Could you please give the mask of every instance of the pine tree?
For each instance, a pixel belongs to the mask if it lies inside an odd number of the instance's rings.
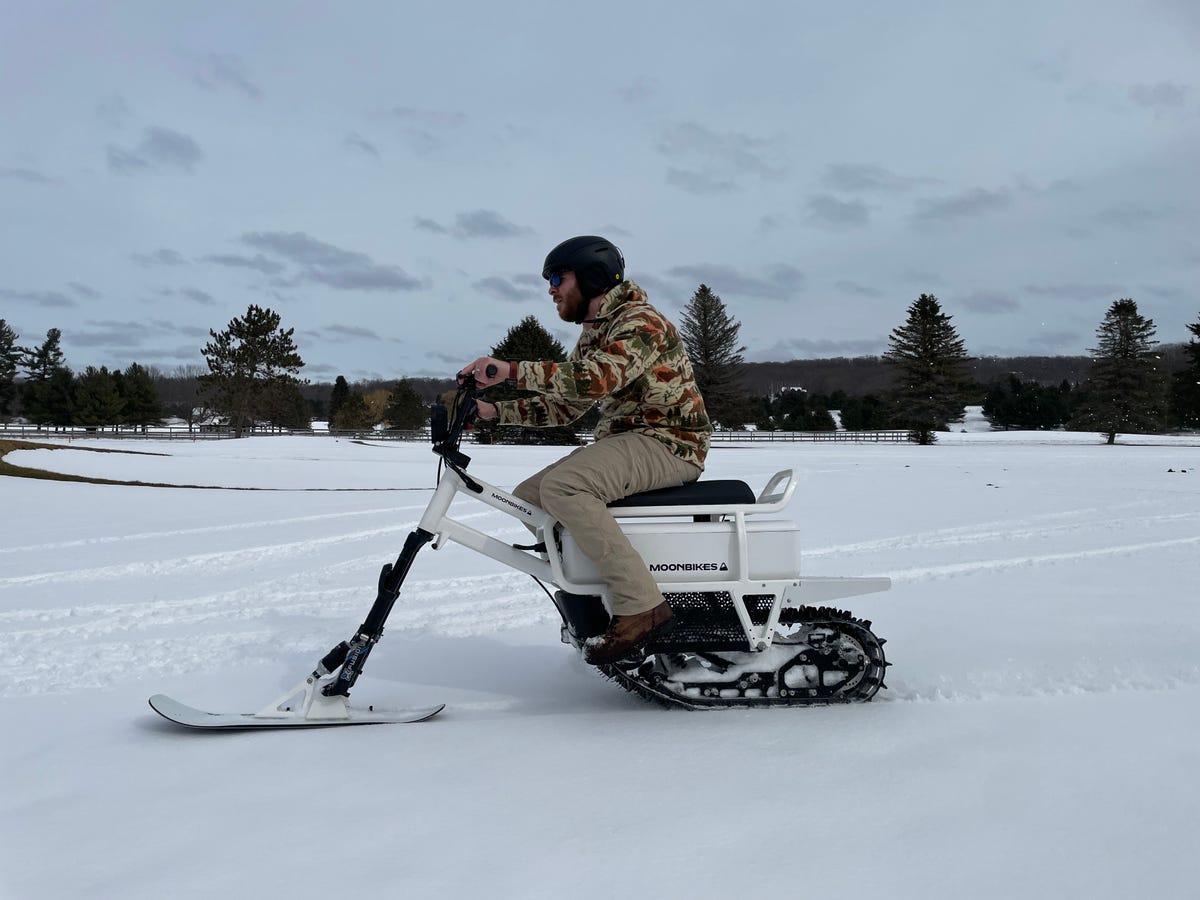
[[[891,418],[896,424],[909,430],[910,440],[923,445],[936,441],[935,431],[962,415],[968,391],[967,358],[962,340],[935,296],[922,293],[909,307],[906,323],[894,329],[889,338],[890,348],[882,358],[894,368],[895,382],[891,395]]]
[[[1174,421],[1179,427],[1193,429],[1200,428],[1200,339],[1200,321],[1185,326],[1194,337],[1183,347],[1189,359],[1187,366],[1175,373],[1171,389],[1171,402]]]
[[[302,395],[298,382],[292,381],[278,382],[272,389],[272,399],[271,412],[268,418],[272,425],[284,429],[306,431],[311,429],[311,409],[308,402]]]
[[[47,331],[45,340],[38,348],[21,348],[22,364],[26,371],[26,377],[21,396],[23,412],[26,418],[38,425],[66,426],[72,424],[74,399],[73,376],[70,369],[66,367],[61,349],[61,331],[55,327]]]
[[[680,332],[694,370],[697,386],[704,400],[708,415],[714,422],[726,428],[741,427],[751,415],[742,384],[745,346],[737,346],[741,323],[730,317],[721,298],[706,285],[701,284],[685,307],[681,319]]]
[[[239,437],[257,421],[279,422],[289,408],[287,386],[300,384],[297,374],[304,364],[293,341],[294,328],[285,330],[280,327],[280,315],[269,309],[251,304],[244,316],[231,320],[226,330],[220,333],[210,330],[211,341],[201,350],[210,372],[200,377],[204,392],[214,410],[226,416]]]
[[[75,398],[74,423],[85,426],[90,430],[118,425],[122,422],[125,404],[114,375],[105,366],[98,369],[89,365],[75,381]]]
[[[337,414],[331,423],[331,427],[336,430],[359,431],[371,429],[375,425],[374,417],[363,395],[357,391],[353,391],[340,407]]]
[[[501,360],[564,362],[568,356],[562,344],[540,325],[535,316],[529,315],[508,331],[503,341],[493,347],[490,355]],[[497,425],[493,422],[481,422],[477,426],[481,443],[497,441],[508,443],[570,445],[577,444],[576,428],[587,428],[588,415],[569,426],[542,428]],[[514,399],[531,394],[520,392],[507,383],[490,388],[486,399],[492,402]]]
[[[153,377],[149,371],[134,361],[122,374],[117,384],[124,401],[124,421],[128,424],[140,426],[144,433],[148,426],[159,424],[163,415],[163,411]]]
[[[775,431],[836,431],[836,424],[828,409],[802,390],[791,389],[782,392],[771,406],[775,423]]]
[[[17,369],[22,357],[21,349],[15,344],[19,336],[4,319],[0,319],[0,416],[7,418],[17,394],[15,379]]]
[[[331,424],[335,419],[343,404],[349,399],[351,391],[349,385],[343,375],[339,375],[336,379],[330,395],[328,406],[328,420]]]
[[[1086,390],[1087,397],[1071,422],[1073,430],[1095,430],[1105,437],[1108,444],[1113,444],[1118,433],[1151,433],[1162,426],[1165,412],[1165,377],[1159,368],[1153,347],[1157,344],[1153,320],[1142,317],[1133,298],[1122,298],[1113,302],[1097,330],[1098,346],[1089,350],[1094,356]]]
[[[422,428],[428,418],[428,410],[420,395],[408,379],[401,379],[390,392],[384,417],[390,427],[402,430],[410,430]]]
[[[1070,386],[1051,387],[1040,385],[1036,381],[1022,382],[1016,375],[1010,374],[1008,378],[996,382],[987,390],[982,407],[983,414],[993,428],[1028,430],[1041,430],[1057,428],[1065,424],[1070,417],[1069,400]]]
[[[846,397],[839,410],[842,427],[848,431],[883,430],[887,424],[886,403],[876,394],[867,394],[859,397]]]

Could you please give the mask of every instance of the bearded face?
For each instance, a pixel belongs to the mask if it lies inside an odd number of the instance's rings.
[[[556,287],[551,285],[549,292],[555,303],[560,320],[580,324],[586,316],[588,301],[583,297],[578,285],[574,272],[563,272],[561,284]]]

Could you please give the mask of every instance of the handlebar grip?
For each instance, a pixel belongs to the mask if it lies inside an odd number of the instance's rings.
[[[488,364],[485,369],[485,373],[486,377],[490,378],[495,377],[498,371],[497,367],[493,364]]]

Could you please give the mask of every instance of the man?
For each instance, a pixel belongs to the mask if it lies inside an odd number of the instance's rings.
[[[593,444],[581,448],[522,482],[513,493],[543,508],[561,522],[596,567],[609,590],[612,617],[607,632],[584,643],[584,659],[595,666],[614,662],[671,625],[672,612],[646,567],[606,507],[607,503],[635,493],[689,483],[700,476],[713,431],[684,346],[674,326],[647,302],[645,291],[625,279],[623,255],[612,243],[602,237],[579,236],[561,243],[548,254],[542,273],[561,319],[583,326],[583,332],[565,364],[545,361],[504,361],[484,356],[464,368],[483,388],[506,380],[537,396],[498,403],[478,402],[479,416],[506,424],[555,427],[573,422],[599,402],[600,419]],[[487,377],[487,366],[496,366],[495,376]]]

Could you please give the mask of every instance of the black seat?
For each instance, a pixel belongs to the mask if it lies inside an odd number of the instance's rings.
[[[607,504],[608,508],[651,507],[706,505],[743,505],[756,503],[756,496],[745,482],[738,480],[700,480],[679,486],[660,489],[633,494]]]

